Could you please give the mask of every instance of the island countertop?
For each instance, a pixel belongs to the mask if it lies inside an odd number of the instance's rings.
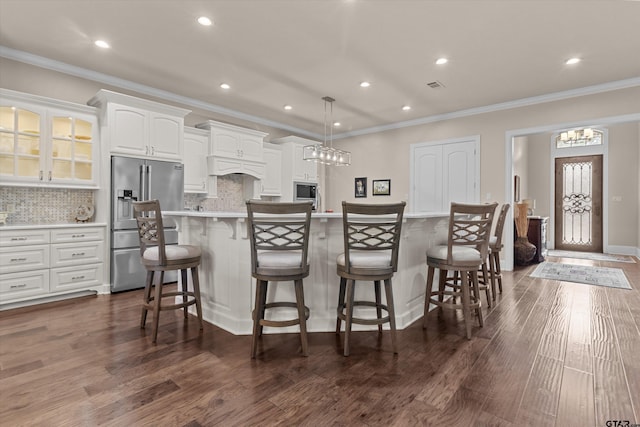
[[[246,212],[178,211],[163,211],[163,216],[173,217],[177,223],[180,243],[196,245],[202,248],[202,259],[199,274],[204,319],[234,334],[251,334],[255,281],[251,276],[250,247],[247,235]],[[405,213],[401,235],[398,269],[393,278],[393,288],[398,329],[403,329],[423,315],[426,274],[426,249],[446,238],[449,213]],[[343,250],[342,212],[312,214],[309,249],[310,275],[304,279],[305,304],[311,309],[307,327],[310,332],[326,332],[335,330],[339,283],[339,277],[336,272],[336,259]],[[281,282],[269,288],[268,298],[277,298],[294,301],[293,283]],[[374,298],[373,285],[365,282],[357,282],[356,287],[356,298]],[[296,326],[287,328],[265,328],[265,333],[276,332],[298,332]],[[291,313],[284,311],[274,314],[275,318],[289,318]],[[354,330],[377,328],[374,326],[354,325]]]

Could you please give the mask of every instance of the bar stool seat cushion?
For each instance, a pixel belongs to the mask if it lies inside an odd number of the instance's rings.
[[[469,247],[453,246],[452,249],[452,262],[477,262],[481,265],[483,261],[480,252],[474,248]],[[434,259],[447,260],[448,248],[446,245],[438,245],[427,250],[426,254],[428,259]]]
[[[170,261],[173,260],[178,260],[192,258],[201,256],[201,250],[199,247],[188,245],[166,245],[165,247],[166,259]],[[143,256],[144,260],[149,261],[159,261],[160,259],[158,245],[145,250]]]
[[[262,251],[257,253],[257,263],[259,268],[300,268],[302,264],[302,251]]]
[[[375,250],[369,251],[362,251],[352,250],[350,253],[350,263],[353,268],[365,269],[368,268],[375,269],[391,267],[392,265],[391,251],[386,250],[376,251]],[[337,265],[344,267],[346,262],[345,256],[344,252],[337,257]]]

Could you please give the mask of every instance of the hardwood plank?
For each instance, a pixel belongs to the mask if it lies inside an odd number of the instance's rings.
[[[591,326],[590,294],[588,287],[574,287],[573,302],[571,309],[570,321],[567,340],[565,359],[565,367],[569,367],[589,373],[592,373]]]
[[[537,425],[541,426],[546,425],[551,426],[555,425],[563,368],[563,362],[554,358],[546,357],[542,354],[538,354],[528,379],[518,411],[515,420],[515,425]]]
[[[581,425],[594,427],[601,424],[596,424],[594,400],[594,395],[593,374],[571,368],[565,367],[562,374],[562,385],[558,405],[558,410],[556,418],[556,425],[561,426],[567,426],[574,425],[578,419]]]
[[[597,425],[605,425],[607,420],[634,420],[635,417],[622,363],[604,359],[594,358],[594,391],[596,422]]]

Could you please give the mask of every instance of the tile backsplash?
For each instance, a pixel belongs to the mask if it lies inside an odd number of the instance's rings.
[[[64,189],[17,187],[10,187],[0,186],[0,212],[14,211],[8,215],[6,225],[41,224],[75,223],[76,212],[78,207],[82,205],[94,205],[94,192],[90,190]]]
[[[237,174],[219,176],[217,180],[217,198],[208,198],[201,194],[196,194],[186,193],[184,197],[184,203],[185,207],[190,209],[195,210],[199,207],[206,211],[244,212],[246,211],[243,189],[243,184],[244,176]]]

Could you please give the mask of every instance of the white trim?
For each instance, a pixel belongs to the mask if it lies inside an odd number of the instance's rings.
[[[640,113],[634,113],[625,115],[605,117],[599,119],[595,119],[565,123],[558,123],[529,128],[509,130],[505,131],[505,200],[513,205],[514,202],[513,197],[514,192],[513,185],[513,141],[515,137],[524,136],[535,133],[550,132],[566,128],[584,126],[590,126],[596,122],[598,127],[636,121],[640,121]],[[504,245],[504,257],[503,268],[508,271],[513,270],[513,226],[508,226],[513,223],[513,208],[508,211],[503,239]],[[609,250],[613,249],[609,246]]]
[[[548,245],[549,249],[555,248],[555,158],[597,155],[603,155],[602,204],[602,241],[604,253],[609,253],[608,236],[609,232],[608,227],[609,190],[608,163],[608,129],[598,126],[590,126],[594,129],[597,129],[603,133],[603,140],[601,145],[573,147],[557,148],[555,141],[560,132],[555,132],[551,135],[550,144],[550,175],[549,204],[550,208],[549,217],[549,226],[548,230],[553,230],[553,233],[549,232],[548,239]]]
[[[609,254],[624,255],[635,256],[640,258],[640,249],[632,246],[612,245],[608,245],[608,250],[604,252]]]

